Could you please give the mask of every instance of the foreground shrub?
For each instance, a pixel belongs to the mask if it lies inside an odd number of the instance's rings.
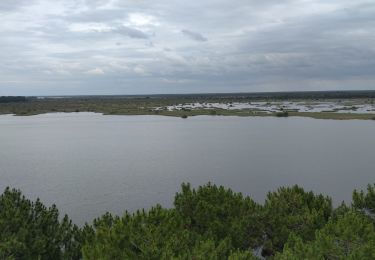
[[[304,241],[312,240],[314,238],[315,230],[319,229],[325,225],[332,214],[332,204],[331,199],[322,195],[316,195],[312,192],[305,192],[303,188],[296,186],[289,188],[281,187],[277,191],[268,193],[264,208],[266,218],[265,231],[267,240],[264,247],[263,255],[267,256],[272,255],[278,251],[282,251],[283,247],[291,233],[297,234]]]
[[[38,199],[33,203],[21,195],[21,191],[6,189],[0,197],[0,259],[169,259],[228,259],[233,260],[256,259],[259,251],[268,259],[375,259],[374,201],[375,195],[375,185],[369,185],[366,191],[354,191],[352,206],[343,203],[333,211],[331,198],[305,191],[297,186],[280,188],[275,192],[268,193],[264,205],[259,205],[250,198],[220,186],[209,184],[195,188],[183,183],[181,191],[175,195],[174,208],[166,209],[158,205],[147,211],[141,210],[134,213],[126,213],[120,217],[108,213],[95,220],[92,225],[86,224],[81,230],[73,225],[66,215],[61,221],[55,205],[47,209]]]
[[[315,240],[308,242],[304,242],[302,238],[294,235],[291,236],[285,248],[283,253],[276,256],[276,259],[288,260],[299,259],[375,259],[375,232],[374,227],[371,221],[363,215],[354,211],[348,211],[345,215],[341,216],[336,220],[329,221],[327,225],[316,233]]]
[[[7,188],[0,197],[0,259],[80,259],[80,245],[78,229],[66,216],[59,222],[59,214],[57,209],[54,205],[47,209],[39,200],[32,202],[21,195],[20,191]]]
[[[374,220],[375,220],[375,184],[371,185],[369,184],[367,187],[367,191],[360,191],[354,190],[353,194],[353,198],[352,205],[355,209],[363,211],[363,212]]]
[[[87,259],[159,259],[166,255],[175,255],[188,249],[193,247],[195,242],[200,240],[196,234],[184,231],[182,222],[174,210],[164,209],[158,206],[148,211],[139,211],[133,214],[125,213],[123,217],[114,217],[109,213],[94,221],[93,227],[87,226],[84,228],[85,240],[85,244],[83,248],[83,256]]]
[[[200,187],[196,190],[191,188],[189,184],[183,184],[181,193],[176,194],[175,201],[175,209],[164,209],[159,206],[153,208],[149,211],[139,211],[133,214],[126,213],[120,218],[107,214],[94,221],[93,227],[86,226],[83,232],[86,240],[83,250],[84,258],[91,259],[169,259],[173,258],[186,259],[224,259],[232,255],[246,256],[250,254],[246,249],[261,246],[263,230],[260,220],[260,207],[248,197],[244,198],[241,194],[210,184]],[[244,251],[233,252],[234,249]]]
[[[205,236],[211,236],[217,241],[229,238],[234,248],[244,249],[251,248],[255,248],[261,245],[263,238],[263,228],[261,207],[248,197],[243,197],[241,193],[235,193],[229,189],[210,184],[200,187],[196,190],[191,188],[189,184],[183,184],[181,192],[176,194],[174,204],[177,212],[183,220],[187,228]]]

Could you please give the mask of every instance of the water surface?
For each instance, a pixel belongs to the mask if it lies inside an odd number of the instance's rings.
[[[375,182],[374,160],[375,144],[375,121],[352,120],[348,121],[324,120],[305,118],[231,117],[199,116],[186,119],[158,116],[103,116],[99,114],[81,113],[61,114],[57,113],[25,117],[6,115],[0,116],[0,189],[10,186],[21,189],[25,195],[33,199],[39,197],[48,205],[55,203],[62,212],[69,214],[75,223],[81,224],[109,211],[120,215],[126,210],[133,211],[139,208],[147,208],[158,203],[167,207],[172,205],[174,195],[182,182],[190,182],[195,186],[211,181],[251,196],[261,203],[268,192],[280,186],[298,184],[309,190],[330,195],[337,204],[342,200],[350,201],[353,188],[363,188],[369,183]]]

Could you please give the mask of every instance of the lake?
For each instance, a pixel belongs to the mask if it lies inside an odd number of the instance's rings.
[[[172,206],[174,194],[180,189],[181,182],[189,182],[194,186],[205,184],[209,181],[249,195],[258,202],[263,202],[268,191],[276,189],[280,186],[298,184],[306,189],[331,195],[336,205],[343,200],[350,201],[353,189],[365,188],[367,184],[375,182],[375,121],[353,120],[348,121],[320,120],[307,118],[239,117],[199,116],[186,119],[158,116],[111,116],[89,113],[58,113],[24,117],[5,115],[0,116],[0,189],[10,186],[21,189],[24,194],[31,199],[39,197],[47,205],[55,203],[62,213],[66,213],[79,225],[108,211],[120,215],[126,210],[133,211],[140,208],[148,208],[157,203],[167,207]]]

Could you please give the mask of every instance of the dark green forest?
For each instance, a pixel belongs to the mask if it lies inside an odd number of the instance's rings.
[[[4,103],[19,102],[26,102],[27,100],[27,98],[22,96],[0,96],[0,103]]]
[[[195,189],[188,184],[182,184],[181,191],[176,194],[173,208],[163,208],[159,204],[149,210],[140,210],[133,213],[125,212],[123,216],[114,216],[108,213],[81,227],[74,225],[68,216],[59,216],[57,206],[45,207],[40,200],[30,201],[18,190],[7,188],[0,197],[0,259],[234,259],[375,259],[375,185],[369,185],[366,191],[354,191],[351,205],[343,203],[338,207],[333,207],[331,198],[320,194],[315,194],[297,186],[280,188],[276,191],[269,192],[263,204],[258,204],[250,198],[226,188],[208,183]]]

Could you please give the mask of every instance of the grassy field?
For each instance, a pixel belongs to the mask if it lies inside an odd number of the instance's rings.
[[[360,104],[369,104],[374,102],[374,97],[359,97],[342,99],[338,97],[333,98],[329,96],[326,98],[319,98],[315,96],[306,98],[293,96],[289,97],[254,97],[246,95],[216,95],[171,95],[147,97],[148,96],[136,96],[132,97],[128,96],[90,97],[78,97],[48,98],[39,99],[37,98],[27,98],[27,101],[21,102],[12,102],[0,103],[0,114],[13,114],[19,116],[28,116],[46,113],[63,112],[91,112],[102,113],[106,115],[159,115],[181,117],[185,118],[190,116],[205,115],[232,116],[298,116],[315,118],[320,119],[335,119],[340,120],[357,119],[368,120],[375,119],[375,114],[342,113],[328,112],[303,112],[289,111],[286,115],[280,112],[268,113],[264,111],[253,109],[232,109],[210,108],[186,109],[169,111],[166,107],[180,104],[197,103],[223,103],[228,104],[232,102],[240,102],[264,101],[269,102],[292,101],[296,100],[300,102],[323,102],[327,101],[334,102]]]

